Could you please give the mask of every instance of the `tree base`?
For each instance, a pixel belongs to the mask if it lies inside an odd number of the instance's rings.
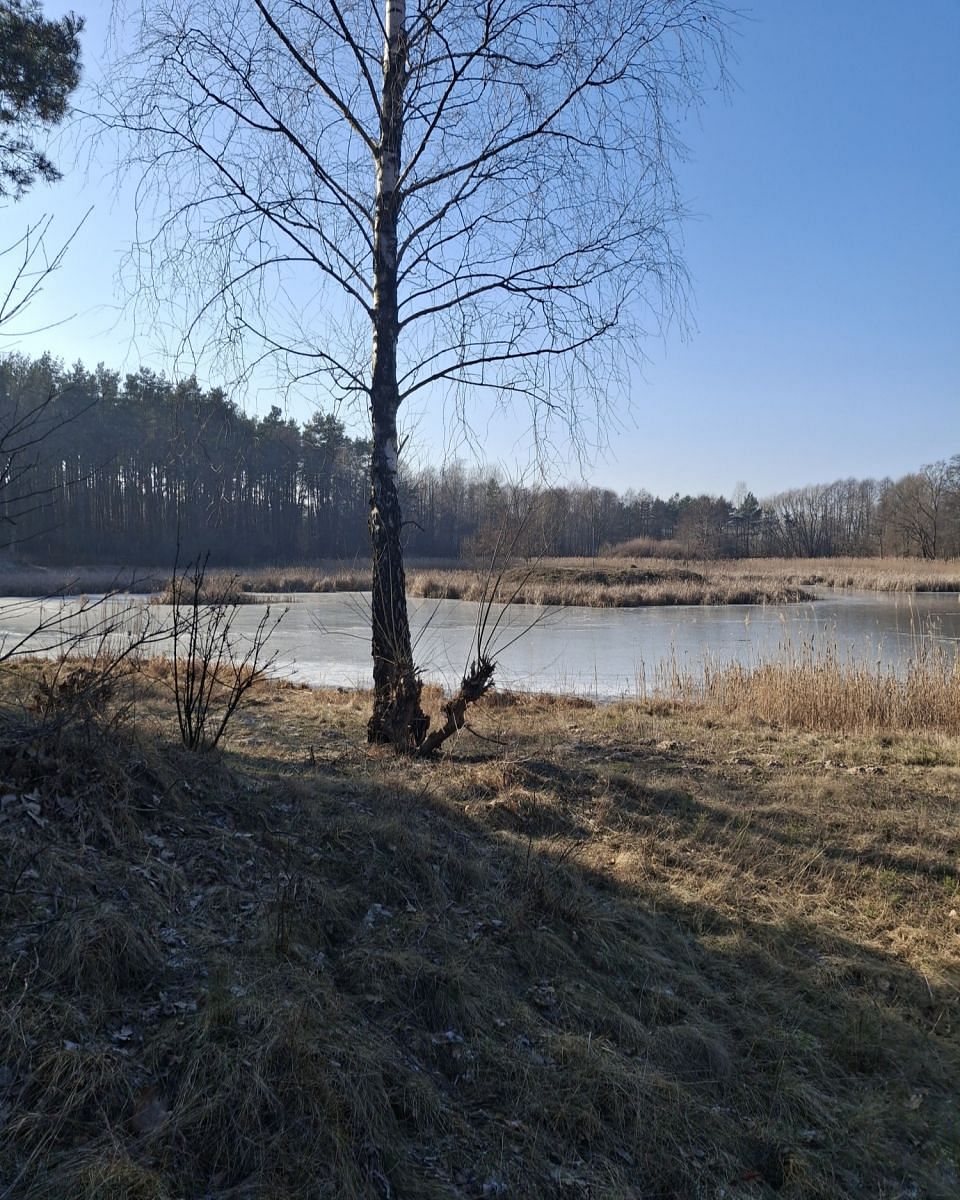
[[[430,719],[422,710],[421,702],[422,682],[413,670],[406,670],[386,683],[376,685],[373,711],[367,726],[368,743],[391,745],[400,753],[416,753],[427,734]]]
[[[368,743],[392,745],[398,752],[430,757],[451,737],[463,728],[467,708],[481,699],[492,687],[496,663],[481,655],[466,672],[456,695],[442,707],[443,721],[433,732],[429,732],[430,718],[423,711],[420,703],[422,683],[414,671],[406,672],[393,682],[378,687],[375,693],[373,712],[367,726]]]

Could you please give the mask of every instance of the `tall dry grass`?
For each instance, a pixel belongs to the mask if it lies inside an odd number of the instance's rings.
[[[917,558],[862,558],[839,557],[811,559],[787,558],[756,558],[713,560],[686,560],[685,565],[719,583],[804,588],[831,588],[882,592],[941,591],[960,591],[960,560],[928,560]],[[673,543],[661,556],[651,556],[645,565],[650,569],[668,569],[674,562]],[[647,557],[641,552],[634,556],[622,552],[622,547],[613,547],[609,553],[616,558]]]
[[[661,695],[718,712],[754,717],[777,725],[838,734],[844,733],[921,731],[960,735],[960,656],[943,649],[926,647],[921,643],[904,670],[844,658],[835,646],[825,653],[808,646],[789,652],[785,658],[748,665],[705,661],[699,669],[682,668],[674,661],[654,672],[653,691]]]
[[[127,591],[141,594],[151,592],[162,586],[169,571],[151,567],[86,566],[66,567],[45,567],[2,563],[0,567],[0,595],[10,597],[41,598],[51,596],[91,594],[97,595]]]
[[[724,574],[702,564],[681,566],[674,562],[650,562],[641,567],[605,560],[575,559],[565,560],[553,559],[529,566],[515,566],[505,570],[493,588],[492,598],[486,593],[490,583],[486,572],[465,570],[413,571],[407,575],[410,594],[429,598],[505,602],[553,607],[572,606],[623,608],[653,606],[789,603],[812,599],[812,595],[796,585],[775,581],[753,581]]]
[[[204,592],[211,596],[229,596],[232,602],[243,604],[260,603],[263,595],[346,592],[370,590],[370,570],[341,567],[326,568],[302,566],[288,567],[263,567],[233,570],[211,570],[204,580]],[[169,604],[172,599],[172,590],[168,580],[166,587],[156,598],[156,603]]]
[[[815,599],[815,588],[887,592],[960,592],[960,562],[930,562],[920,559],[763,559],[678,561],[675,557],[645,557],[646,545],[640,545],[638,554],[617,557],[546,559],[536,564],[512,566],[504,575],[496,599],[552,606],[575,605],[602,607],[792,603]],[[407,575],[411,594],[439,598],[480,600],[487,574],[460,569],[412,571]]]
[[[793,582],[749,576],[729,569],[727,564],[682,564],[669,560],[645,560],[643,567],[610,559],[553,559],[534,564],[509,566],[496,583],[493,599],[497,602],[557,606],[615,607],[787,603],[811,599],[812,595]],[[335,564],[209,570],[204,583],[208,596],[228,596],[235,603],[258,603],[264,594],[275,595],[363,592],[370,589],[370,571],[365,566]],[[66,592],[97,592],[128,588],[154,592],[154,603],[170,604],[173,599],[168,575],[159,570],[120,573],[114,568],[79,568],[73,572],[7,571],[0,579],[0,591],[10,595],[36,596]],[[485,602],[490,581],[487,568],[473,570],[447,563],[418,566],[414,563],[406,573],[410,596]]]

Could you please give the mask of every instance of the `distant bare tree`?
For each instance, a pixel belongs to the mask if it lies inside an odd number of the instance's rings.
[[[140,282],[158,303],[172,294],[185,315],[184,348],[244,349],[247,368],[275,355],[294,379],[321,377],[328,397],[367,406],[372,430],[371,507],[374,704],[368,737],[414,751],[427,735],[407,616],[398,491],[399,417],[403,403],[420,394],[449,398],[466,422],[474,391],[528,404],[536,437],[545,445],[554,419],[572,429],[609,394],[648,327],[676,310],[686,281],[675,238],[681,211],[672,168],[679,145],[673,123],[696,102],[710,73],[721,79],[727,16],[722,0],[413,0],[333,0],[322,4],[296,0],[161,0],[143,3],[137,49],[111,74],[102,105],[107,128],[131,134],[125,164],[141,174],[141,218],[157,217],[135,254]]]
[[[676,537],[692,556],[703,558],[720,557],[724,550],[724,539],[731,512],[730,504],[724,498],[702,495],[691,499],[686,505],[677,525]]]
[[[890,522],[907,550],[930,560],[943,555],[960,512],[960,454],[952,458],[923,466],[918,472],[906,476],[896,482],[887,493],[886,504]],[[953,539],[953,553],[958,548]]]

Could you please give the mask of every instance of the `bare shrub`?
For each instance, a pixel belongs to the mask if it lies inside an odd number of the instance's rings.
[[[422,757],[430,757],[449,739],[465,727],[467,709],[488,695],[493,690],[498,655],[523,637],[544,620],[550,610],[546,608],[524,625],[520,632],[510,636],[511,630],[502,628],[505,616],[518,600],[540,562],[539,557],[515,579],[507,580],[506,564],[516,553],[519,540],[525,532],[526,514],[523,514],[508,544],[504,523],[492,552],[487,570],[479,584],[477,615],[470,661],[465,667],[458,690],[441,708],[442,722],[429,732],[425,731],[417,751]],[[496,607],[499,598],[504,603]]]
[[[60,659],[50,674],[45,669],[40,673],[29,707],[44,724],[81,721],[91,722],[99,718],[108,710],[115,698],[117,681],[113,674],[93,666],[80,665],[66,667],[68,660]]]
[[[23,737],[41,739],[52,749],[64,735],[80,735],[89,743],[103,733],[116,730],[127,722],[136,705],[138,691],[134,684],[150,647],[167,635],[145,606],[132,610],[112,604],[113,594],[94,599],[82,598],[75,607],[62,600],[51,616],[41,612],[33,626],[23,634],[13,634],[7,644],[0,644],[0,664],[20,694],[20,704],[30,715],[26,724],[12,712],[5,715],[3,728],[9,734],[12,721],[20,724]]]
[[[263,658],[267,642],[284,614],[273,617],[269,605],[242,650],[233,627],[240,601],[236,577],[211,587],[207,582],[206,571],[209,554],[188,564],[181,570],[176,565],[169,588],[171,608],[172,682],[178,723],[183,743],[192,750],[209,751],[216,747],[245,695],[269,671],[275,657]]]

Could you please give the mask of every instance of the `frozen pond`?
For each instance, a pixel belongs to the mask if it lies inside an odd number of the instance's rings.
[[[785,655],[838,653],[841,657],[900,669],[923,647],[955,657],[960,640],[960,594],[830,593],[814,603],[768,606],[689,606],[624,609],[565,608],[549,610],[521,605],[503,613],[493,641],[500,686],[518,689],[573,692],[604,699],[636,695],[655,683],[658,669],[669,663],[696,670],[703,661],[752,663]],[[288,609],[271,641],[278,674],[314,685],[369,686],[370,669],[368,598],[362,594],[303,594],[273,605],[273,612]],[[468,602],[410,599],[410,611],[417,658],[427,679],[454,687],[472,653],[478,606]],[[7,649],[26,632],[58,611],[53,601],[0,600],[0,634]],[[112,618],[134,629],[146,613],[161,621],[170,611],[133,597],[108,601]],[[234,627],[239,638],[248,637],[263,616],[264,605],[254,604],[239,608]],[[64,601],[65,628],[88,627],[105,612],[76,616],[78,601]],[[36,649],[51,645],[58,635],[50,630],[33,641]],[[493,621],[503,612],[497,605]]]

